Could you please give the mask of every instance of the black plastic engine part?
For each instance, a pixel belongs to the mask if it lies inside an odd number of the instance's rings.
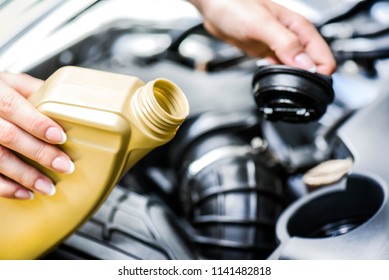
[[[204,136],[184,152],[183,162],[185,163],[179,177],[181,178],[180,187],[181,201],[183,209],[194,229],[193,242],[198,245],[199,252],[204,258],[213,259],[265,259],[274,249],[277,245],[275,235],[275,223],[283,208],[282,195],[282,182],[273,170],[267,165],[263,154],[235,135],[225,132]]]
[[[351,174],[346,186],[340,186],[335,190],[331,192],[327,191],[318,196],[312,196],[311,200],[302,205],[290,216],[287,224],[287,228],[290,235],[311,238],[333,237],[345,234],[360,226],[376,213],[382,203],[383,194],[379,185],[368,178]]]
[[[277,235],[281,243],[279,250],[275,250],[270,259],[342,259],[377,258],[377,255],[386,254],[385,250],[377,250],[376,243],[382,240],[366,236],[381,235],[382,230],[376,228],[371,222],[381,210],[386,196],[386,190],[379,182],[370,177],[358,174],[351,174],[343,181],[335,185],[320,189],[298,199],[285,210],[277,221]]]
[[[325,259],[366,260],[389,260],[389,244],[388,240],[389,218],[388,188],[389,182],[388,161],[389,155],[388,142],[389,132],[387,128],[389,121],[388,109],[389,105],[389,90],[385,87],[378,98],[368,106],[356,112],[335,132],[339,138],[334,148],[334,157],[353,156],[353,169],[345,181],[334,186],[320,189],[302,197],[290,204],[278,219],[276,228],[278,239],[281,243],[269,258],[274,259],[292,259],[307,260],[312,259],[321,260]]]
[[[93,217],[88,222],[56,249],[45,257],[45,259],[99,259],[118,260],[131,259],[135,260],[196,259],[196,257],[193,253],[183,234],[179,220],[164,204],[157,200],[150,197],[126,190],[122,187],[116,186],[107,200]]]
[[[274,121],[301,122],[307,122],[319,119],[326,111],[327,107],[334,99],[334,94],[331,77],[283,65],[266,65],[259,68],[255,74],[253,80],[253,89],[254,97],[260,112],[269,120]]]

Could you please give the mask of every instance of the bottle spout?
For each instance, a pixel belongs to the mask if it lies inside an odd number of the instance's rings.
[[[131,140],[128,146],[127,159],[121,175],[123,175],[137,162],[149,152],[156,147],[163,145],[171,140],[175,135],[179,127],[184,121],[189,114],[189,106],[187,98],[178,86],[172,82],[168,80],[160,78],[149,82],[137,90],[131,98],[129,113],[133,116],[129,118],[133,120]]]
[[[145,129],[155,137],[165,139],[174,136],[178,128],[189,114],[189,104],[184,94],[179,87],[170,81],[165,79],[157,79],[147,83],[142,87],[138,89],[132,100],[132,111]]]

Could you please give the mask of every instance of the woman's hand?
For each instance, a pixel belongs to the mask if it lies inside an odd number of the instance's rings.
[[[34,192],[50,195],[54,195],[56,189],[51,179],[44,175],[35,168],[23,161],[18,155],[19,154],[36,162],[45,167],[57,172],[64,173],[71,173],[74,169],[74,165],[68,156],[53,144],[63,144],[66,140],[66,136],[62,128],[52,120],[39,112],[26,99],[35,91],[40,87],[43,82],[25,74],[20,74],[0,73],[0,197],[23,199],[32,199]]]
[[[334,72],[336,66],[335,61],[328,46],[312,24],[302,16],[268,0],[190,0],[203,15],[205,28],[216,37],[240,48],[253,57],[266,57],[273,63],[281,63],[328,75]]]

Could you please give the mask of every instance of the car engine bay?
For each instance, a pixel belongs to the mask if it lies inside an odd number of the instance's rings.
[[[25,72],[43,80],[61,66],[74,65],[136,76],[146,81],[161,77],[171,79],[185,92],[191,107],[190,115],[171,142],[153,151],[143,159],[120,180],[106,201],[90,220],[44,258],[51,259],[294,259],[389,259],[389,218],[388,188],[389,176],[386,167],[389,156],[387,145],[389,114],[389,91],[387,87],[389,63],[389,21],[382,14],[389,9],[389,1],[308,1],[287,1],[313,21],[330,46],[338,63],[338,68],[332,79],[334,98],[321,118],[304,122],[271,121],[258,108],[254,96],[255,75],[264,62],[249,57],[237,49],[210,36],[203,28],[200,15],[192,5],[183,0],[103,1],[35,1],[24,18],[14,16],[14,33],[0,33],[0,65],[3,71]],[[307,186],[307,172],[324,163],[330,165],[323,167],[325,175],[337,169],[338,162],[344,169],[337,178],[322,184]],[[25,13],[4,2],[0,6],[0,21],[4,13]]]

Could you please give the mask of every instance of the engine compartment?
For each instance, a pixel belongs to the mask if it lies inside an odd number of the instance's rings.
[[[146,81],[162,76],[176,82],[187,95],[191,108],[190,116],[170,143],[153,151],[122,178],[100,210],[82,227],[44,258],[49,259],[348,259],[388,258],[385,231],[388,227],[387,185],[389,181],[385,166],[388,157],[386,143],[389,93],[382,85],[386,84],[388,64],[384,47],[376,52],[352,49],[355,38],[340,38],[328,31],[334,22],[360,22],[372,17],[368,14],[379,1],[355,1],[354,13],[349,21],[350,6],[345,5],[344,12],[322,19],[318,27],[331,45],[340,65],[334,76],[335,99],[321,119],[302,124],[267,121],[259,112],[253,97],[252,80],[260,62],[246,56],[239,50],[213,38],[201,28],[201,19],[195,9],[185,1],[174,0],[156,1],[147,0],[140,5],[125,1],[69,1],[65,4],[58,1],[48,8],[25,29],[7,39],[0,49],[3,70],[22,72],[44,79],[61,66],[74,65],[136,76]],[[312,191],[303,182],[304,172],[327,160],[353,158],[353,168],[345,177],[329,186]],[[385,40],[387,34],[381,35],[370,40]],[[48,25],[55,17],[57,24]],[[365,7],[359,2],[370,2]],[[18,51],[27,45],[28,50]],[[156,10],[150,11],[151,4]]]

